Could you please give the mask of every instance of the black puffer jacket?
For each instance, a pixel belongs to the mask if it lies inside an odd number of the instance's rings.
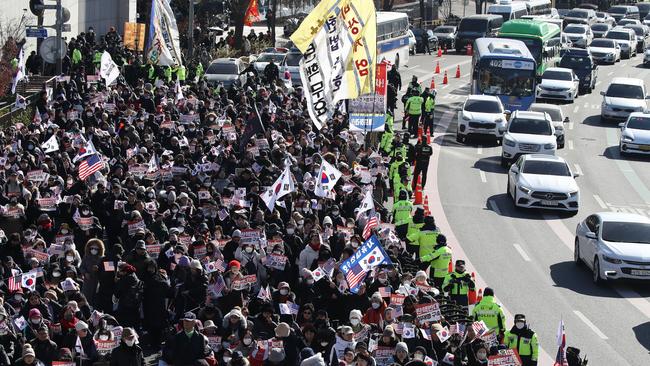
[[[143,366],[145,365],[143,353],[142,349],[138,345],[134,345],[130,347],[123,342],[121,342],[120,345],[111,352],[111,357],[110,366]]]

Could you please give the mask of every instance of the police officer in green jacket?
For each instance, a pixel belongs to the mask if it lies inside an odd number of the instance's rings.
[[[387,154],[390,154],[392,150],[392,142],[394,137],[393,124],[393,118],[391,113],[387,111],[386,116],[385,130],[382,135],[380,146],[380,151],[381,151]]]
[[[199,81],[202,79],[204,73],[204,69],[202,64],[199,60],[199,62],[197,62],[196,71],[196,76]]]
[[[395,228],[396,234],[401,240],[405,240],[408,228],[408,224],[412,221],[411,212],[413,208],[413,205],[408,198],[407,192],[404,190],[399,192],[399,198],[393,205],[393,223],[395,224]]]
[[[430,276],[435,286],[440,289],[442,288],[444,280],[449,273],[449,266],[452,259],[452,250],[447,245],[447,240],[445,235],[439,234],[436,239],[436,243],[430,254],[425,255],[420,258],[421,261],[429,264],[430,268]]]
[[[97,73],[101,66],[101,57],[103,53],[101,50],[96,50],[93,55],[93,64],[95,69],[95,73]]]
[[[421,207],[417,207],[413,215],[412,220],[408,227],[407,234],[407,239],[414,237],[421,229],[424,225],[424,220],[425,218],[424,213],[424,209]],[[409,244],[406,248],[409,253],[413,254],[417,253],[417,248],[413,245]],[[421,269],[427,269],[425,267]]]
[[[401,192],[403,191],[407,193],[406,199],[411,200],[412,195],[412,191],[410,181],[411,183],[410,177],[406,171],[409,169],[408,163],[404,163],[400,168],[400,174],[396,178],[393,183],[394,188],[394,192]],[[394,195],[394,201],[397,201],[396,197]]]
[[[505,317],[501,306],[495,302],[494,295],[494,289],[487,287],[484,292],[484,295],[481,301],[476,304],[472,311],[472,316],[475,321],[483,321],[489,330],[495,330],[498,334],[500,340],[503,337],[505,332]]]
[[[527,326],[525,314],[517,314],[514,319],[515,323],[511,330],[505,333],[504,339],[504,343],[509,349],[517,350],[522,361],[522,366],[536,366],[537,364],[539,347],[536,333]]]
[[[455,264],[455,271],[447,275],[443,281],[442,290],[449,295],[450,299],[457,304],[462,306],[467,310],[469,303],[468,295],[469,291],[475,289],[475,284],[470,275],[470,274],[465,271],[465,260],[457,260]]]
[[[170,83],[172,80],[172,68],[169,66],[165,66],[164,69],[164,76],[167,83]]]
[[[184,85],[185,84],[186,76],[186,68],[184,65],[180,65],[178,66],[177,67],[177,72],[176,70],[177,79],[181,85]]]
[[[407,100],[405,106],[405,110],[408,116],[408,130],[410,134],[413,138],[417,137],[417,130],[420,119],[422,112],[422,108],[424,100],[419,94],[414,92]]]
[[[439,233],[435,224],[435,219],[431,216],[426,216],[424,219],[424,225],[416,232],[407,237],[410,246],[417,247],[418,253],[418,257],[423,264],[427,261],[427,257],[433,253]],[[415,251],[414,247],[411,251]],[[409,246],[407,245],[407,251]]]

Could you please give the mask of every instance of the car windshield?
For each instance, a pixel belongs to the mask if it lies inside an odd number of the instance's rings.
[[[568,26],[564,29],[565,34],[566,33],[573,34],[584,34],[586,30],[584,27]]]
[[[616,44],[615,41],[607,39],[596,39],[591,42],[590,47],[612,48],[616,48]]]
[[[644,99],[645,97],[643,92],[643,88],[639,86],[624,84],[610,84],[605,95],[605,96],[610,97],[622,98],[637,99]]]
[[[572,77],[571,73],[562,71],[554,71],[550,70],[545,72],[544,72],[542,76],[542,79],[552,80],[556,80],[571,81]]]
[[[591,60],[587,57],[564,55],[560,61],[560,67],[563,67],[573,69],[592,69]]]
[[[531,119],[521,118],[517,118],[511,121],[510,120],[509,131],[511,133],[533,134],[537,135],[551,135],[552,131],[549,123],[545,120]]]
[[[626,40],[626,41],[630,40],[630,36],[629,33],[625,32],[611,32],[611,31],[607,33],[605,37],[609,39]]]
[[[562,121],[563,119],[562,114],[560,110],[548,107],[539,107],[531,106],[530,110],[533,111],[547,113],[550,117],[552,121]]]
[[[300,59],[302,58],[302,54],[298,53],[290,53],[286,55],[286,64],[289,66],[299,66]]]
[[[645,20],[650,20],[650,13],[646,15],[644,19]]]
[[[608,10],[608,13],[620,14],[624,14],[627,12],[627,8],[623,7],[613,7]]]
[[[469,112],[490,113],[501,113],[502,110],[500,106],[496,101],[484,100],[469,100],[465,103],[464,110]]]
[[[631,29],[634,31],[637,36],[643,36],[645,33],[643,27],[639,26],[628,26],[625,28]]]
[[[588,12],[584,10],[572,10],[568,12],[565,17],[582,18],[588,18]]]
[[[206,71],[207,74],[226,74],[230,75],[233,74],[237,74],[238,72],[236,64],[232,63],[214,63],[210,65]]]
[[[594,31],[607,31],[609,28],[610,27],[606,24],[596,24],[591,27],[591,29]]]
[[[535,69],[526,70],[508,69],[499,67],[485,66],[480,68],[479,79],[479,88],[481,93],[489,95],[503,95],[525,97],[533,95],[533,85],[535,78]]]
[[[627,125],[626,127],[631,129],[646,130],[650,130],[650,117],[646,116],[633,116],[628,120]]]
[[[650,244],[650,224],[645,223],[623,222],[604,222],[602,226],[602,239],[606,241],[615,242]]]
[[[256,62],[270,62],[272,59],[275,64],[281,62],[284,57],[284,54],[262,54],[257,58]]]
[[[451,27],[441,26],[443,27],[438,27],[434,29],[434,32],[437,33],[453,33],[454,29],[455,28]]]
[[[487,29],[487,20],[477,19],[464,18],[462,19],[459,27],[459,31],[470,32],[485,32]]]
[[[565,163],[561,162],[547,161],[540,161],[530,160],[525,162],[523,169],[523,173],[530,174],[548,175],[561,176],[571,176],[570,171]]]

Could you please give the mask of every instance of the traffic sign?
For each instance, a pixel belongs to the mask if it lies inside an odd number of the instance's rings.
[[[43,28],[26,28],[26,37],[39,38],[47,38],[48,34],[47,29]]]

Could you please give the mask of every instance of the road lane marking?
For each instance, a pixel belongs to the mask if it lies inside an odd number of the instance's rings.
[[[490,200],[489,199],[488,204],[493,212],[497,213],[497,215],[501,216],[501,212],[497,204],[494,200]]]
[[[595,84],[596,87],[598,87],[601,82],[599,79]]]
[[[584,102],[584,107],[585,109],[588,108],[589,104],[588,102]]]
[[[569,140],[567,141],[569,150],[573,150],[574,149],[574,145],[573,140]]]
[[[514,247],[524,260],[524,261],[529,262],[531,261],[531,259],[524,250],[519,244],[513,244]]]
[[[593,196],[596,201],[601,208],[603,209],[607,209],[607,205],[606,204],[599,195],[595,194]]]
[[[581,320],[590,328],[595,332],[597,336],[604,340],[606,340],[609,338],[594,324],[583,314],[579,311],[578,310],[574,310],[574,314]]]
[[[575,113],[579,110],[579,106],[577,105],[576,105],[573,110],[574,114]]]
[[[593,109],[599,109],[599,105],[597,104],[592,104],[591,107]]]
[[[487,182],[486,175],[484,171],[480,170],[479,172],[481,181],[483,182],[481,183],[485,183]]]
[[[453,231],[443,208],[439,187],[438,174],[438,169],[440,154],[443,142],[440,137],[446,134],[453,117],[457,113],[454,111],[447,111],[442,117],[436,127],[433,149],[434,149],[433,159],[430,159],[429,171],[433,174],[430,180],[430,184],[425,189],[432,199],[431,204],[431,212],[436,219],[436,225],[440,228],[440,232],[444,232],[448,240],[449,245],[458,258],[465,258],[466,264],[468,271],[476,271],[476,284],[479,288],[483,288],[487,287],[487,283],[473,265],[471,261],[460,245],[458,239]],[[552,364],[554,359],[540,345],[538,362],[542,365],[548,365]],[[513,319],[513,314],[508,309],[504,302],[496,299],[502,305],[502,309],[507,319]]]
[[[583,174],[583,173],[579,164],[574,164],[575,169],[575,173],[576,173],[582,176]]]
[[[574,128],[574,124],[575,123],[572,122],[568,123],[568,128],[569,130],[573,130]]]
[[[646,203],[650,203],[650,192],[644,182],[632,168],[629,162],[621,159],[619,149],[614,149],[613,151],[615,163],[621,171],[630,184],[643,200]],[[619,144],[619,139],[618,134],[615,129],[608,128],[606,133],[607,135],[607,144],[610,146],[615,146]]]
[[[478,145],[477,149],[477,153],[478,155],[482,155],[483,151],[482,145]]]
[[[614,72],[612,71],[608,73],[607,76],[610,76],[614,74]]]

